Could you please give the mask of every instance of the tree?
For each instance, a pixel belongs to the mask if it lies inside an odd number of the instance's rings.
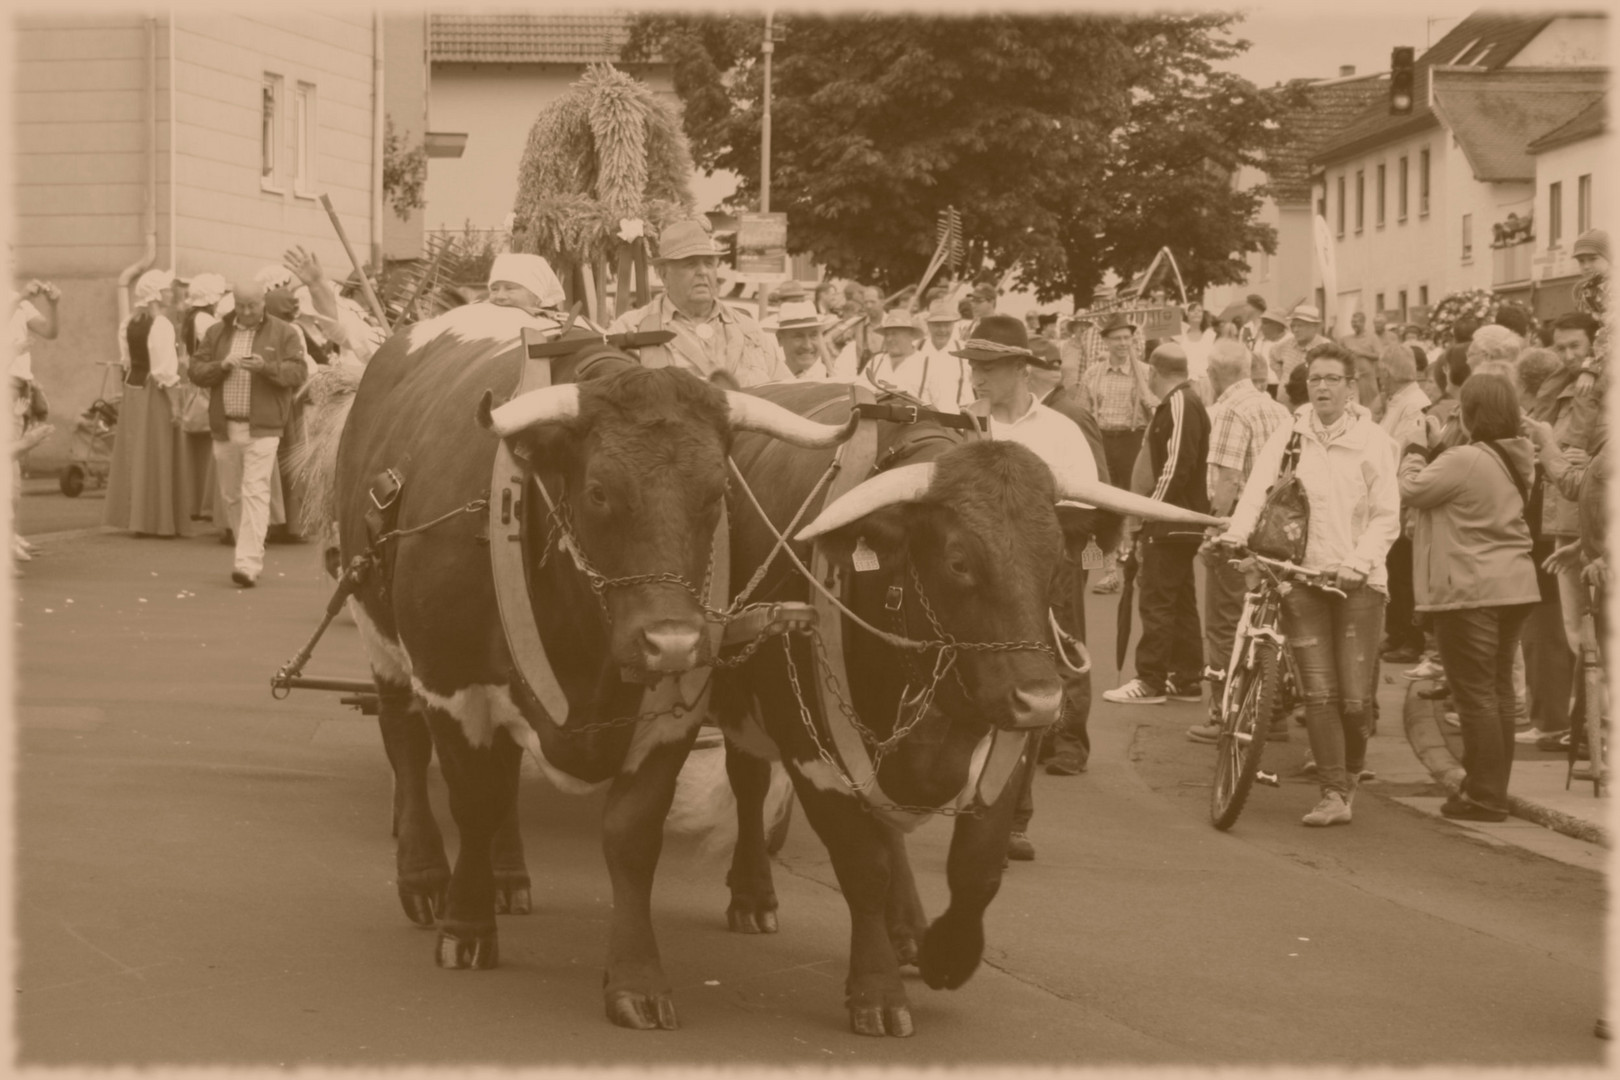
[[[409,130],[402,137],[395,131],[391,117],[385,115],[383,187],[385,197],[401,220],[409,220],[410,211],[425,208],[424,189],[427,171],[427,157],[425,147],[419,144],[407,148],[406,143],[410,136]]]
[[[1276,139],[1277,99],[1209,66],[1246,46],[1223,37],[1233,15],[1120,17],[1086,15],[946,17],[884,16],[780,17],[772,87],[772,209],[787,211],[794,249],[811,252],[834,272],[896,288],[919,277],[933,249],[936,215],[949,204],[960,209],[970,263],[993,274],[1013,266],[1043,300],[1070,293],[1084,305],[1109,268],[1124,275],[1142,268],[1161,244],[1170,242],[1191,289],[1241,276],[1244,252],[1274,248],[1274,233],[1253,220],[1264,191],[1233,192],[1226,176],[1243,164],[1255,164]],[[623,57],[631,61],[660,55],[671,64],[696,162],[707,170],[728,169],[741,178],[733,206],[753,207],[758,200],[762,18],[738,15],[639,16]]]

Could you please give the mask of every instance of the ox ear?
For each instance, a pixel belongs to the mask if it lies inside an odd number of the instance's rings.
[[[521,455],[537,470],[568,474],[572,472],[578,460],[578,437],[573,425],[565,423],[540,425],[520,432],[509,438],[521,448]]]
[[[881,569],[898,565],[904,555],[907,542],[905,518],[908,507],[904,505],[890,505],[875,510],[861,518],[819,536],[815,542],[821,545],[833,563],[845,569]],[[858,567],[854,565],[857,545],[863,549]],[[871,563],[875,558],[877,564],[874,568]]]

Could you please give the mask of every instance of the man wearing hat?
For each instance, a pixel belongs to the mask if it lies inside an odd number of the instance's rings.
[[[683,368],[706,380],[724,372],[744,388],[762,383],[789,380],[792,374],[770,347],[760,326],[749,316],[719,302],[718,253],[703,223],[690,220],[671,223],[660,234],[655,265],[664,285],[664,293],[648,305],[626,312],[611,324],[609,333],[670,331],[676,335],[668,344],[640,348],[642,366],[653,368],[672,366]]]
[[[923,321],[928,338],[921,350],[930,357],[930,363],[939,365],[942,370],[954,374],[956,407],[971,404],[974,397],[966,363],[954,354],[960,343],[957,334],[959,320],[956,312],[947,298],[941,297],[931,304]]]
[[[918,349],[926,336],[917,320],[901,309],[891,309],[884,316],[878,327],[882,335],[883,349],[865,368],[859,378],[881,392],[900,393],[912,398],[937,411],[956,412],[961,385],[961,366],[959,361],[936,363],[934,351]]]
[[[1606,273],[1609,267],[1609,247],[1606,231],[1599,229],[1591,229],[1579,235],[1572,247],[1572,254],[1578,265],[1583,276]]]
[[[1297,366],[1303,356],[1289,356],[1290,352],[1298,352],[1290,337],[1287,319],[1283,313],[1267,311],[1261,314],[1259,320],[1259,340],[1255,347],[1255,353],[1264,359],[1267,372],[1267,391],[1275,398],[1280,398],[1283,384],[1280,373],[1283,363],[1288,362],[1291,366]]]
[[[1114,313],[1102,324],[1101,335],[1107,352],[1105,362],[1087,365],[1079,381],[1079,402],[1095,419],[1101,430],[1111,483],[1128,489],[1134,464],[1140,451],[1143,436],[1157,402],[1149,393],[1147,366],[1135,357],[1135,327],[1123,314]],[[1096,586],[1097,592],[1111,592],[1120,588],[1120,576],[1111,559]]]
[[[1322,324],[1322,316],[1314,305],[1300,304],[1289,313],[1289,325],[1290,335],[1287,347],[1275,346],[1272,351],[1273,362],[1276,367],[1279,383],[1286,383],[1292,369],[1302,363],[1309,348],[1317,342]]]
[[[1015,317],[991,314],[976,321],[974,334],[954,354],[968,363],[977,400],[963,411],[986,418],[989,438],[1016,440],[1054,468],[1066,468],[1085,479],[1096,479],[1099,469],[1088,440],[1074,421],[1040,402],[1031,384],[1031,366],[1055,373],[1061,364],[1056,352],[1043,346],[1044,359],[1035,355],[1023,324]],[[1083,771],[1089,747],[1084,725],[1089,712],[1090,680],[1066,683],[1062,727],[1055,735],[1063,768],[1048,770],[1069,775]],[[1064,631],[1084,641],[1083,583],[1061,570],[1054,594],[1054,611]],[[1027,770],[1015,812],[1008,853],[1012,859],[1029,860],[1035,853],[1026,831],[1033,812],[1031,793],[1032,768]]]
[[[838,321],[836,316],[819,314],[814,303],[803,299],[786,300],[777,313],[767,319],[761,328],[774,335],[786,366],[794,378],[804,381],[828,381],[831,377],[828,367],[829,355],[823,336],[825,330]]]

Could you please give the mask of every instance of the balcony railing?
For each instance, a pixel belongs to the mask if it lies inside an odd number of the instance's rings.
[[[1534,242],[1531,238],[1513,244],[1492,248],[1493,271],[1491,280],[1494,286],[1526,281],[1530,279]]]

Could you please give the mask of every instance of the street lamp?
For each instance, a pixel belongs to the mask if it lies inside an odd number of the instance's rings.
[[[764,58],[763,79],[763,99],[761,144],[760,213],[768,213],[770,209],[771,101],[771,68],[774,45],[772,37],[772,14],[767,11],[765,18],[764,38],[761,47]]]

